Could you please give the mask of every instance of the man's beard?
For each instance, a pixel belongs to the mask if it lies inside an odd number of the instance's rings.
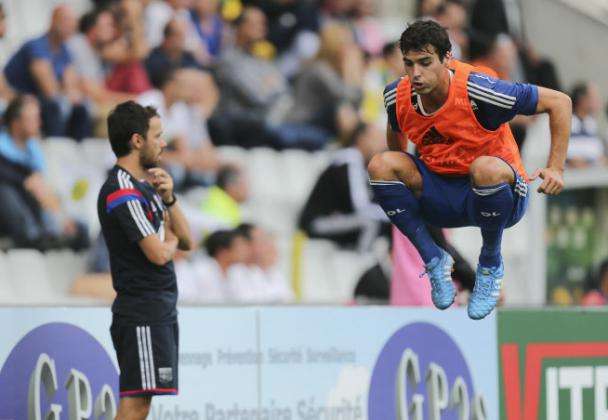
[[[145,160],[143,156],[141,157],[140,158],[140,164],[143,168],[147,170],[148,169],[154,168],[159,166],[159,159],[153,160]]]

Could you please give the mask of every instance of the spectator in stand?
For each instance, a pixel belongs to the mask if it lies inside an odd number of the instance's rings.
[[[504,34],[494,34],[490,35],[481,33],[477,33],[471,38],[469,56],[471,64],[477,67],[484,69],[488,75],[504,80],[513,80],[512,74],[517,63],[517,47],[508,35]]]
[[[385,147],[382,131],[371,125],[360,123],[343,150],[338,152],[330,165],[321,173],[310,194],[299,217],[299,226],[309,237],[327,239],[344,248],[357,250],[361,252],[368,252],[379,235],[390,237],[390,223],[379,206],[373,202],[366,169],[369,162],[374,155],[383,151]]]
[[[452,45],[452,57],[458,60],[462,60],[468,49],[468,36],[466,32],[467,20],[467,12],[464,0],[444,0],[437,8],[432,16],[439,24],[447,29]]]
[[[36,95],[41,105],[44,134],[51,136],[70,136],[78,140],[91,135],[92,128],[88,110],[85,105],[84,99],[66,42],[75,32],[77,21],[73,10],[64,4],[58,6],[53,9],[51,24],[48,32],[41,36],[28,41],[11,57],[4,70],[5,77],[12,88],[17,92]]]
[[[188,91],[194,87],[188,83],[188,79],[184,74],[185,70],[169,69],[164,75],[163,79],[159,81],[159,89],[147,91],[137,98],[137,102],[145,106],[151,105],[155,107],[163,122],[164,134],[168,144],[168,148],[163,154],[163,164],[167,166],[172,176],[177,189],[184,189],[188,187],[207,185],[211,184],[219,167],[219,159],[214,147],[209,138],[205,120],[195,108],[187,102],[189,95]]]
[[[190,303],[226,303],[232,301],[231,283],[241,274],[235,270],[238,266],[244,264],[250,251],[248,244],[241,234],[232,230],[219,230],[209,235],[204,244],[208,257],[190,262],[182,259],[176,263],[179,297],[180,301]]]
[[[474,32],[494,36],[498,34],[507,34],[513,39],[517,46],[519,58],[515,71],[511,79],[517,81],[523,81],[556,90],[560,90],[560,84],[554,64],[549,59],[540,57],[528,42],[523,37],[523,27],[519,2],[512,0],[475,0],[472,5],[470,23]]]
[[[225,35],[224,23],[219,14],[219,0],[194,0],[193,6],[190,10],[190,15],[191,23],[190,27],[199,46],[197,50],[197,58],[200,63],[208,65],[212,63],[219,56]]]
[[[586,291],[582,298],[581,305],[584,306],[603,306],[608,304],[608,260],[603,260],[597,271],[589,274],[585,285]]]
[[[201,204],[201,209],[202,213],[216,220],[227,228],[235,228],[242,220],[241,210],[240,206],[249,198],[249,186],[247,178],[243,172],[239,167],[232,165],[224,165],[219,169],[215,186],[211,188]]]
[[[104,51],[114,40],[116,36],[115,18],[108,9],[96,9],[83,15],[79,22],[79,33],[70,38],[67,43],[68,49],[72,57],[75,70],[80,79],[82,92],[94,102],[96,116],[105,123],[105,116],[108,110],[121,102],[132,99],[132,95],[110,91],[105,84],[107,73],[107,66],[103,59]]]
[[[118,36],[110,45],[105,48],[104,57],[112,66],[106,82],[108,88],[114,91],[133,94],[139,94],[151,88],[149,80],[142,62],[149,53],[149,47],[145,37],[143,20],[143,4],[138,0],[121,0],[114,6],[113,11],[117,20]]]
[[[496,77],[503,80],[512,80],[517,77],[516,70],[518,63],[518,54],[516,46],[508,34],[486,34],[478,32],[471,37],[469,48],[470,60],[473,65],[481,69],[483,72],[492,77]],[[518,146],[521,151],[527,132],[527,127],[534,118],[522,115],[517,115],[509,124]]]
[[[216,72],[221,93],[218,109],[210,120],[211,136],[216,144],[236,144],[243,147],[270,146],[280,149],[289,147],[315,150],[325,145],[328,139],[327,133],[309,125],[288,120],[294,105],[292,94],[287,80],[273,62],[257,56],[255,46],[265,40],[267,31],[265,15],[259,8],[247,6],[235,22],[236,34],[235,45],[225,50],[218,61]]]
[[[173,69],[187,68],[202,69],[192,53],[185,49],[186,31],[186,24],[182,19],[174,18],[166,24],[164,31],[164,38],[162,43],[157,47],[153,49],[145,61],[145,65],[148,76],[153,86],[160,89],[159,82],[165,78],[165,74]]]
[[[239,18],[235,21],[236,37],[234,46],[225,50],[218,61],[217,72],[222,93],[219,107],[221,112],[234,113],[264,119],[282,120],[291,103],[287,81],[272,62],[258,57],[254,55],[254,47],[258,41],[262,41],[266,38],[267,28],[266,17],[260,9],[253,7],[246,7]]]
[[[398,46],[398,42],[394,41],[393,42],[389,42],[384,45],[382,53],[383,73],[383,83],[387,84],[399,78],[405,74],[403,60],[403,56]]]
[[[193,0],[153,0],[146,3],[143,13],[145,36],[147,43],[150,48],[154,48],[158,46],[162,43],[164,37],[163,30],[172,18],[177,18],[187,22],[189,21],[190,8],[193,4]]]
[[[245,303],[284,303],[293,301],[294,296],[286,278],[277,268],[278,252],[272,236],[260,227],[247,223],[237,226],[236,231],[244,238],[249,247],[244,264],[234,268],[235,274],[230,280],[230,293],[233,301]]]
[[[10,101],[14,96],[14,92],[9,86],[5,78],[4,74],[0,71],[0,114],[2,113]],[[1,2],[0,4],[0,39],[3,39],[5,37],[7,28],[6,23],[6,13]]]
[[[58,198],[44,174],[46,164],[40,145],[40,109],[35,96],[24,95],[15,97],[9,104],[4,115],[5,131],[0,132],[0,204],[0,233],[9,236],[17,247],[31,247],[43,250],[51,248],[68,246],[78,250],[88,246],[88,237],[85,227],[65,214]]]
[[[572,167],[582,167],[606,164],[607,160],[605,155],[604,144],[599,133],[597,120],[598,116],[601,111],[601,101],[599,91],[596,85],[590,82],[579,82],[573,88],[570,95],[573,108],[571,133],[566,164]]]
[[[294,76],[305,61],[312,59],[318,50],[319,44],[318,32],[320,21],[319,12],[314,0],[250,0],[245,3],[261,8],[268,18],[268,39],[277,51],[277,63],[283,74],[290,79]]]
[[[308,124],[322,128],[332,135],[344,138],[353,130],[357,122],[349,118],[357,111],[362,99],[362,86],[365,67],[363,53],[355,42],[352,33],[346,26],[336,23],[331,23],[324,26],[321,32],[321,46],[316,60],[303,68],[302,72],[296,77],[295,86],[295,106],[288,119],[293,123]]]
[[[376,15],[376,3],[372,0],[355,0],[353,10],[353,19],[355,35],[358,43],[366,54],[373,56],[379,56],[382,52],[383,47],[386,41],[384,36],[382,24]]]
[[[428,18],[436,14],[437,9],[440,7],[444,0],[416,0],[415,14],[416,18]]]
[[[351,15],[352,15],[356,0],[322,0],[321,3],[322,17],[323,21],[322,24],[324,25],[333,21],[348,22]]]

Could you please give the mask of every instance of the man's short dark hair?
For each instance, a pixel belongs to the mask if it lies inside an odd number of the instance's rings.
[[[106,12],[110,12],[104,8],[97,8],[88,12],[81,16],[79,20],[78,28],[80,33],[85,34],[91,30],[95,25],[100,15]]]
[[[37,99],[31,95],[18,95],[10,101],[3,115],[2,120],[7,129],[10,129],[11,124],[19,118],[24,106],[28,103],[32,102],[37,103]]]
[[[256,227],[256,226],[250,223],[245,222],[238,225],[234,230],[236,233],[244,238],[248,241],[251,241],[253,236],[253,231]]]
[[[392,55],[397,48],[399,42],[395,41],[391,41],[384,44],[382,51],[382,57],[386,59],[387,58]]]
[[[570,94],[573,110],[579,105],[581,100],[587,95],[589,90],[589,86],[587,82],[577,82],[573,87]]]
[[[401,51],[404,55],[411,51],[424,51],[428,45],[433,46],[441,61],[446,57],[447,53],[451,51],[452,47],[447,30],[433,20],[417,20],[408,26],[401,36],[399,43]]]
[[[221,189],[225,190],[228,185],[234,183],[242,174],[240,168],[234,165],[229,164],[221,166],[218,172],[216,179],[216,185]]]
[[[131,150],[130,140],[133,134],[138,134],[145,138],[150,126],[150,120],[154,117],[158,117],[159,115],[154,107],[150,106],[145,107],[133,101],[127,101],[118,105],[110,114],[107,121],[108,130],[108,134],[112,149],[117,158],[128,155]]]
[[[219,230],[212,233],[206,238],[204,242],[204,246],[206,251],[209,256],[214,257],[221,251],[230,249],[238,235],[235,231],[227,230]]]

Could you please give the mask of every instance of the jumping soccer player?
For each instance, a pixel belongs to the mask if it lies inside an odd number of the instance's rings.
[[[108,117],[109,139],[117,161],[101,189],[98,200],[98,214],[103,234],[109,250],[113,285],[117,295],[112,307],[113,317],[111,332],[120,370],[120,401],[116,420],[144,419],[148,416],[152,395],[176,394],[178,386],[178,355],[177,292],[176,278],[172,259],[177,249],[188,250],[192,247],[188,224],[173,193],[173,181],[166,171],[158,167],[162,151],[166,144],[162,138],[161,121],[155,109],[128,101],[117,106]]]
[[[469,301],[468,314],[473,319],[482,319],[493,310],[499,298],[504,270],[501,254],[501,240],[504,229],[512,226],[522,218],[528,203],[528,179],[515,141],[507,123],[517,114],[529,115],[547,112],[550,118],[551,148],[547,166],[536,171],[529,180],[544,179],[537,192],[553,195],[560,193],[564,185],[562,176],[570,131],[571,102],[568,96],[560,92],[528,84],[512,83],[490,77],[470,65],[451,59],[451,46],[447,31],[434,21],[416,21],[401,34],[400,44],[407,76],[387,85],[384,91],[385,104],[388,114],[387,140],[390,151],[376,155],[369,164],[370,183],[380,204],[395,226],[412,241],[423,259],[432,287],[432,299],[436,307],[444,310],[453,303],[456,290],[451,278],[453,260],[449,254],[435,244],[428,232],[425,223],[441,227],[479,226],[483,241],[474,289]],[[405,153],[408,139],[416,145],[419,157]]]

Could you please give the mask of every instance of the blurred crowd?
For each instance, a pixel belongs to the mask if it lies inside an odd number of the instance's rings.
[[[276,250],[271,233],[242,219],[241,206],[249,197],[247,177],[236,163],[223,160],[215,148],[226,146],[335,151],[335,157],[316,182],[302,209],[297,226],[310,237],[328,239],[344,250],[369,251],[377,237],[391,238],[388,222],[368,191],[366,165],[373,155],[383,149],[386,120],[382,98],[383,86],[403,75],[402,58],[394,34],[387,34],[372,0],[96,0],[90,10],[78,17],[68,3],[54,7],[47,31],[21,44],[4,64],[0,80],[0,99],[4,129],[0,134],[0,228],[3,247],[91,249],[91,275],[78,280],[74,292],[110,297],[103,240],[91,236],[82,219],[66,212],[53,190],[53,180],[47,179],[41,142],[52,142],[54,137],[68,137],[78,141],[106,136],[105,117],[116,104],[129,99],[158,108],[168,145],[162,160],[182,194],[197,186],[207,189],[199,207],[190,216],[200,249],[176,262],[184,300],[195,302],[284,302],[294,299],[286,275],[276,269]],[[419,0],[412,15],[434,19],[447,28],[452,41],[454,58],[471,62],[502,78],[562,89],[555,64],[539,55],[523,36],[521,15],[516,2],[499,0]],[[604,140],[596,122],[603,105],[596,86],[583,80],[571,89],[574,108],[572,140],[567,162],[574,167],[606,164]],[[530,117],[516,117],[511,126],[521,147]],[[0,38],[5,34],[5,16],[12,11],[3,8],[0,12]],[[378,290],[388,290],[385,275]],[[373,299],[389,299],[384,292]]]

